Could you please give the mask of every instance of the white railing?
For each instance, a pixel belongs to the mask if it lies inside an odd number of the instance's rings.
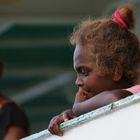
[[[28,137],[21,139],[24,140],[70,140],[70,139],[91,140],[95,139],[102,140],[119,140],[117,139],[124,140],[122,139],[133,140],[131,139],[139,140],[140,138],[139,130],[140,107],[140,97],[140,93],[138,93],[138,94],[130,96],[100,108],[87,113],[68,121],[61,124],[60,127],[63,131],[66,131],[64,135],[63,137],[59,137],[51,134],[50,133],[47,129],[38,133],[32,135]],[[98,135],[96,135],[100,133],[102,134]],[[130,130],[131,132],[130,134],[129,132]],[[89,128],[92,127],[92,129]],[[128,132],[127,131],[128,128]]]

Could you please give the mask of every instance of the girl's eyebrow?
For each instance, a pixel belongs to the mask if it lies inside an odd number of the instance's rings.
[[[82,65],[77,65],[79,66],[75,66],[74,69],[74,70],[78,72],[79,71],[83,68],[85,67]]]
[[[75,71],[79,71],[81,68],[81,66],[76,66],[78,67],[74,67]]]
[[[88,67],[84,65],[80,65],[76,67],[75,68],[76,71],[80,71],[82,69],[87,69],[88,71]]]
[[[83,68],[89,70],[90,70],[89,66],[84,64],[78,64],[80,65],[75,65],[74,68],[74,70],[78,71],[79,69]]]
[[[76,68],[74,69],[78,69],[85,68],[85,66],[83,65],[79,65],[74,67]]]

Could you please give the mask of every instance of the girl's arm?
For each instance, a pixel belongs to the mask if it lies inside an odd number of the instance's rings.
[[[81,91],[79,91],[76,95],[74,104],[72,110],[75,116],[78,116],[85,113],[101,107],[116,101],[131,95],[133,94],[125,90],[116,89],[118,90],[106,91],[102,92],[95,96],[92,96],[92,94],[87,97],[86,98],[86,94]]]

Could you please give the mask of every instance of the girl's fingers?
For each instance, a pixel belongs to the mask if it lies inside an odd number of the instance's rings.
[[[63,113],[63,118],[64,122],[74,118],[75,117],[72,111],[71,110],[67,110],[67,111]]]
[[[62,115],[60,115],[55,117],[51,120],[51,121],[49,125],[48,129],[51,133],[56,135],[63,136],[63,132],[60,130],[59,125],[64,121]]]

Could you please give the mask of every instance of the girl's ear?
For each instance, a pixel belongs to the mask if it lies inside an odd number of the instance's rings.
[[[122,66],[121,67],[120,63],[117,63],[115,66],[113,74],[113,80],[117,82],[118,81],[122,78],[123,73]]]
[[[3,75],[4,67],[3,63],[0,62],[0,77]]]

